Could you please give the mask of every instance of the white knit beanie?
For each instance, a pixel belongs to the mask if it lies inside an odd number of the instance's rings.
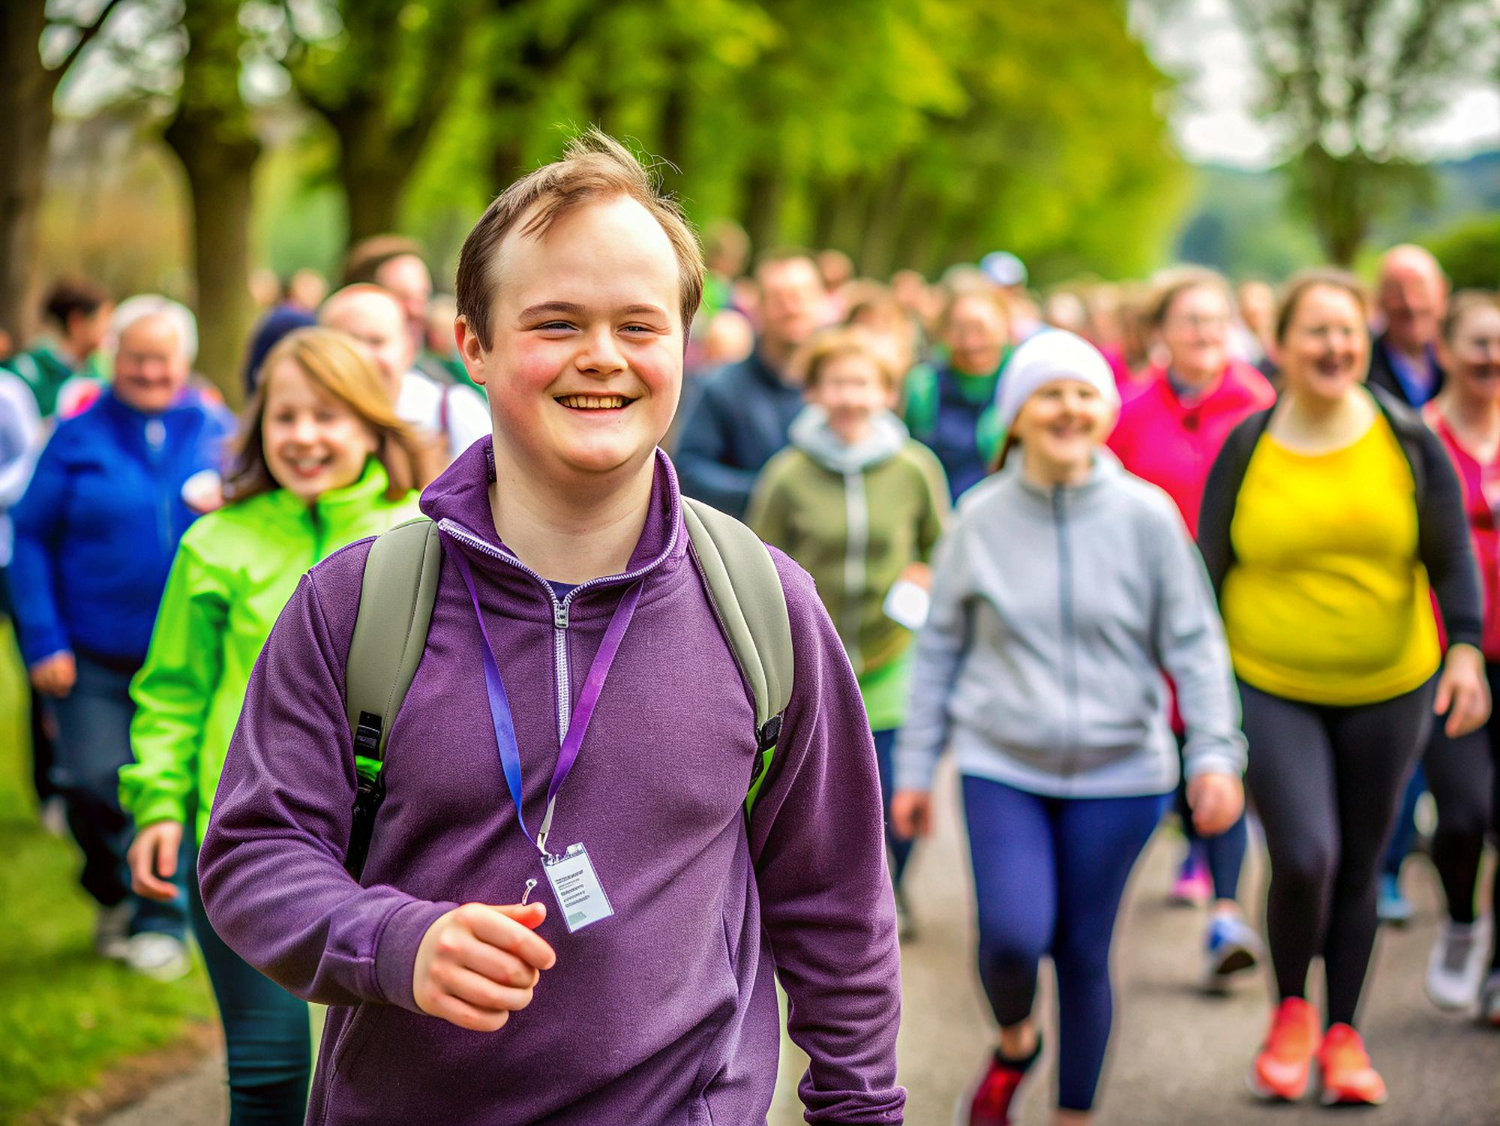
[[[997,410],[1001,424],[1008,432],[1025,402],[1043,385],[1056,380],[1076,380],[1093,386],[1104,400],[1113,405],[1119,405],[1119,395],[1112,370],[1098,349],[1078,335],[1062,329],[1045,329],[1025,341],[1012,355],[1002,370],[998,390]]]

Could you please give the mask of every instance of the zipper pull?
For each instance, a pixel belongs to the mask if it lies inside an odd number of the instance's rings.
[[[568,627],[569,621],[568,605],[564,602],[559,601],[554,603],[554,627],[559,630],[564,630]]]

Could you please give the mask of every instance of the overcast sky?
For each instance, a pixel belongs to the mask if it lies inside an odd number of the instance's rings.
[[[1162,33],[1149,36],[1149,46],[1158,63],[1171,73],[1196,72],[1185,84],[1172,124],[1178,145],[1191,161],[1233,164],[1246,167],[1263,167],[1275,161],[1275,136],[1249,112],[1255,89],[1254,74],[1245,42],[1233,20],[1228,0],[1184,0],[1179,12]],[[1448,111],[1420,133],[1421,153],[1413,154],[1430,158],[1461,157],[1500,146],[1500,85],[1492,84],[1487,88],[1456,89]]]

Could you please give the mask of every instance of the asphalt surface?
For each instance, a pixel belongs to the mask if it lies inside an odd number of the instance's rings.
[[[1500,1126],[1500,1034],[1432,1008],[1420,984],[1439,918],[1436,877],[1422,859],[1409,860],[1404,883],[1419,912],[1409,927],[1382,932],[1361,1019],[1366,1042],[1392,1093],[1384,1108],[1329,1111],[1315,1106],[1260,1105],[1247,1091],[1243,1079],[1269,1015],[1267,984],[1258,974],[1225,1000],[1205,997],[1194,988],[1200,964],[1201,912],[1168,906],[1165,895],[1181,847],[1174,833],[1160,832],[1136,871],[1115,943],[1117,1002],[1113,1047],[1095,1120],[1101,1124],[1297,1125],[1333,1121],[1420,1126]],[[921,932],[903,951],[904,1018],[899,1041],[901,1080],[909,1089],[907,1122],[916,1126],[948,1126],[960,1096],[984,1061],[994,1032],[973,971],[973,926],[967,860],[957,819],[952,775],[941,778],[937,834],[920,848],[908,873],[908,894]],[[227,1121],[219,1060],[214,1060],[107,1120],[110,1126],[199,1126]],[[795,1090],[806,1060],[791,1044],[786,1045],[769,1126],[792,1126],[803,1121]],[[1016,1119],[1017,1126],[1049,1123],[1054,1067],[1046,1055]],[[1245,902],[1260,903],[1260,873],[1254,865],[1244,880]],[[1039,1006],[1052,1044],[1050,987],[1045,976]]]

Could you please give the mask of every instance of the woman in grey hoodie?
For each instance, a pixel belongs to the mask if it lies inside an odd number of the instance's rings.
[[[967,495],[936,557],[931,615],[918,640],[907,721],[898,742],[892,819],[899,833],[922,834],[930,828],[930,786],[937,758],[951,746],[958,758],[978,903],[980,975],[1000,1029],[999,1043],[968,1107],[970,1126],[1005,1124],[1019,1085],[1040,1051],[1032,1010],[1039,960],[1050,954],[1058,977],[1060,1052],[1057,1123],[1088,1122],[1109,1037],[1112,1005],[1108,961],[1113,925],[1126,880],[1175,787],[1179,768],[1162,669],[1174,678],[1187,731],[1188,794],[1198,830],[1208,836],[1232,826],[1242,810],[1245,745],[1228,654],[1204,567],[1173,503],[1161,490],[1127,474],[1103,445],[1119,406],[1113,377],[1102,354],[1073,333],[1049,330],[1016,350],[999,389],[999,413],[1021,455]]]

